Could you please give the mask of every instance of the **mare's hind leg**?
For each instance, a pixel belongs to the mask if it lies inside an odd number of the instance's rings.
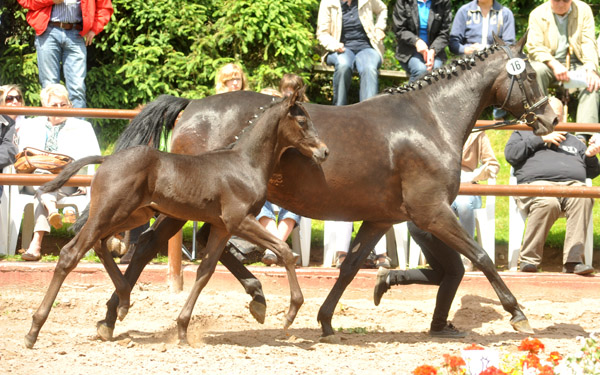
[[[498,274],[494,264],[487,254],[467,233],[456,219],[456,216],[448,204],[413,208],[412,213],[412,220],[418,227],[429,232],[460,253],[464,255],[485,274],[499,298],[505,310],[512,315],[511,322],[515,330],[527,333],[533,333],[533,332],[525,315],[519,307],[516,299]],[[433,210],[436,212],[426,212]]]
[[[363,222],[351,246],[351,250],[342,264],[340,270],[340,274],[333,287],[319,311],[317,318],[322,326],[322,342],[334,343],[336,341],[331,323],[333,313],[338,302],[346,288],[353,279],[369,254],[383,235],[389,230],[392,224],[367,222]]]
[[[132,289],[140,275],[145,267],[156,255],[160,250],[168,246],[168,240],[181,229],[185,222],[160,215],[151,228],[140,236],[136,250],[131,261],[126,270],[124,277]],[[97,333],[102,340],[108,341],[112,340],[116,320],[118,316],[117,309],[120,299],[115,291],[107,303],[107,309],[105,319],[97,322]]]
[[[290,288],[290,306],[284,324],[284,329],[287,329],[293,322],[301,305],[304,301],[295,270],[296,258],[287,244],[276,237],[264,228],[256,219],[253,215],[247,215],[241,222],[239,226],[230,228],[231,233],[239,236],[258,245],[262,248],[270,249],[283,261],[286,271]]]
[[[126,316],[130,306],[130,302],[131,286],[124,277],[106,246],[106,238],[95,249],[95,250],[116,288],[116,293],[119,297],[118,316],[119,320],[123,320],[125,316]]]
[[[264,324],[266,313],[266,301],[260,281],[234,256],[228,251],[223,251],[221,255],[220,261],[236,278],[242,285],[247,293],[253,298],[249,305],[249,309],[252,315],[259,323]],[[207,240],[210,231],[211,225],[210,223],[205,223],[199,231],[197,236],[199,244],[205,248]]]
[[[58,261],[50,284],[42,302],[32,318],[32,324],[28,333],[25,337],[25,346],[28,348],[33,348],[40,331],[48,316],[62,284],[67,276],[76,266],[85,253],[85,252],[92,248],[97,239],[86,234],[85,230],[79,233],[66,245],[61,249]]]
[[[177,320],[179,344],[188,344],[187,335],[187,331],[191,317],[192,312],[199,295],[208,282],[214,271],[218,262],[220,255],[228,240],[230,235],[224,228],[212,226],[209,237],[202,260],[197,272],[196,280]]]

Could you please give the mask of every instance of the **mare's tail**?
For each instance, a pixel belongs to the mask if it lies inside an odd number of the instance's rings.
[[[118,139],[115,146],[115,152],[138,145],[149,145],[158,149],[160,143],[160,139],[163,132],[173,129],[177,117],[182,110],[190,103],[190,99],[181,98],[168,95],[161,95],[155,100],[147,104],[131,122]]]

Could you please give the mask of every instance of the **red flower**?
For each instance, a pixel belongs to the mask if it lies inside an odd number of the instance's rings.
[[[480,373],[479,375],[508,375],[508,374],[497,368],[493,366],[490,366]]]
[[[541,366],[540,361],[537,355],[532,352],[531,352],[526,355],[528,356],[521,361],[522,365],[527,365],[528,368],[532,368],[541,369]]]
[[[553,368],[548,365],[545,365],[539,369],[539,375],[553,375],[555,374]]]
[[[453,356],[448,354],[444,354],[443,356],[445,365],[451,368],[452,369],[457,369],[461,366],[462,366],[466,365],[464,360],[462,357],[458,356]]]
[[[418,367],[413,371],[413,375],[436,375],[437,371],[435,367],[428,365],[422,365]]]
[[[463,350],[485,350],[484,347],[478,345],[474,343],[473,343],[469,345]]]
[[[558,365],[559,363],[563,358],[557,351],[554,351],[550,353],[547,360],[555,365]]]
[[[518,348],[520,350],[524,351],[528,351],[531,353],[537,353],[541,350],[542,352],[544,349],[544,345],[537,339],[533,338],[525,338],[521,343]]]

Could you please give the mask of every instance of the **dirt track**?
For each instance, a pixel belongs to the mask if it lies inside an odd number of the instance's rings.
[[[426,333],[433,308],[435,288],[413,287],[395,288],[387,294],[379,307],[373,306],[370,286],[359,284],[343,297],[334,317],[333,326],[349,332],[339,334],[342,343],[336,345],[319,343],[320,327],[316,321],[317,312],[330,286],[304,282],[305,303],[287,337],[281,329],[283,316],[288,304],[288,288],[257,275],[263,282],[268,300],[268,315],[264,325],[257,324],[247,311],[249,299],[234,282],[211,281],[199,298],[190,327],[190,348],[176,345],[176,318],[187,296],[187,291],[173,295],[162,283],[144,283],[134,289],[132,300],[134,304],[125,320],[117,323],[114,342],[103,342],[96,339],[95,322],[103,318],[105,303],[113,288],[109,282],[81,282],[77,279],[67,280],[33,350],[24,349],[23,337],[31,325],[31,316],[43,298],[46,288],[38,285],[21,286],[15,283],[3,286],[0,292],[0,374],[85,374],[112,375],[116,373],[137,374],[262,374],[271,373],[294,374],[407,374],[420,364],[441,365],[444,353],[458,354],[460,349],[473,342],[489,347],[502,347],[502,351],[513,351],[524,337],[511,329],[508,313],[504,312],[490,288],[470,287],[467,279],[454,304],[451,318],[456,326],[471,333],[463,340],[432,340]],[[539,338],[546,346],[546,352],[556,350],[564,354],[572,353],[577,347],[575,337],[599,330],[600,298],[596,289],[585,298],[585,293],[572,293],[567,289],[544,289],[544,300],[540,300],[540,289],[532,282],[529,296],[524,287],[515,292]]]

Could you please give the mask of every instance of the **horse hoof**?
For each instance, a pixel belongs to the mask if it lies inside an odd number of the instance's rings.
[[[182,338],[184,339],[179,339],[177,343],[180,346],[184,347],[186,346],[190,346],[188,341],[187,338]]]
[[[286,318],[284,320],[284,329],[286,332],[291,325],[292,325],[293,321],[294,320],[288,320],[290,319]]]
[[[24,341],[25,345],[26,348],[31,349],[32,349],[36,341],[36,339],[29,336],[30,335],[25,335]]]
[[[106,341],[110,341],[113,339],[113,335],[114,329],[109,327],[108,326],[105,321],[99,321],[97,325],[97,333],[101,340]]]
[[[319,340],[319,342],[329,344],[340,344],[341,342],[341,338],[338,336],[334,335],[331,335],[327,336],[322,336]]]
[[[512,325],[515,330],[522,333],[530,334],[534,334],[534,330],[531,327],[527,319],[526,319],[515,322],[511,322]]]
[[[127,307],[122,306],[118,308],[117,318],[118,316],[119,321],[121,321],[125,318],[128,313],[128,307]]]
[[[260,324],[264,324],[266,313],[266,305],[262,303],[252,300],[249,305],[249,309],[252,315]]]

